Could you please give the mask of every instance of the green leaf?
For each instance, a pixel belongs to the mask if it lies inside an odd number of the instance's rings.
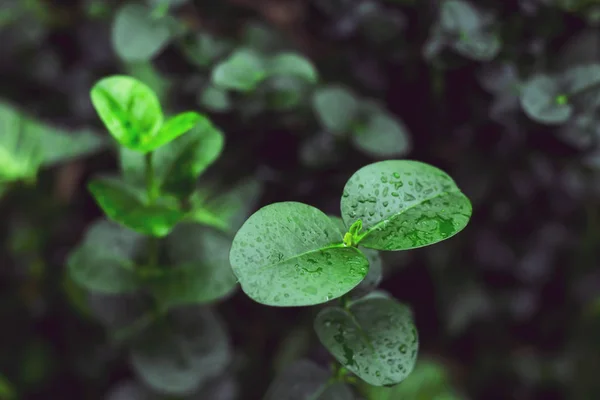
[[[227,335],[222,323],[216,314],[207,308],[188,307],[174,310],[169,315],[167,321],[159,320],[142,334],[135,342],[130,354],[130,360],[135,372],[149,387],[161,393],[176,395],[185,395],[198,389],[204,384],[220,375],[231,361],[231,351]]]
[[[331,85],[317,89],[314,93],[312,99],[312,106],[314,111],[322,126],[333,133],[347,133],[351,128],[351,126],[358,116],[359,106],[359,101],[355,95],[350,91],[343,87],[335,85]]]
[[[354,396],[351,389],[347,385],[340,382],[336,383],[329,383],[330,373],[309,360],[302,359],[292,364],[279,374],[271,384],[263,400],[354,400]]]
[[[187,59],[197,66],[204,67],[211,65],[214,62],[225,55],[231,48],[231,43],[221,38],[205,32],[200,32],[182,42],[182,50]]]
[[[150,60],[164,49],[171,38],[171,34],[169,23],[163,18],[153,18],[151,14],[151,9],[138,4],[133,4],[129,3],[124,5],[117,10],[112,29],[112,33],[111,37],[113,46],[118,56],[127,62],[146,61]]]
[[[165,121],[161,128],[153,139],[153,147],[157,148],[171,142],[196,126],[200,125],[205,128],[211,125],[207,118],[195,112],[189,112],[183,112]]]
[[[198,97],[198,103],[206,108],[211,111],[216,112],[224,112],[229,111],[232,107],[232,101],[229,94],[225,89],[217,87],[213,85],[209,85],[203,89],[200,93]]]
[[[469,2],[460,0],[446,0],[441,3],[440,12],[440,24],[443,30],[449,33],[454,33],[458,34],[463,33],[470,33],[479,31],[485,28],[485,20],[479,11],[472,6]]]
[[[0,183],[22,180],[34,180],[43,159],[43,152],[40,141],[35,132],[29,128],[32,122],[28,120],[13,106],[0,101]]]
[[[341,202],[342,218],[347,226],[359,219],[362,220],[364,232],[359,236],[360,246],[387,251],[404,250],[430,245],[453,236],[466,226],[472,213],[472,208],[469,200],[460,190],[450,176],[437,168],[424,163],[408,160],[388,160],[367,165],[356,172],[346,184]]]
[[[232,294],[236,287],[237,283],[230,266],[228,257],[231,245],[231,239],[216,231],[194,224],[184,224],[179,226],[165,239],[171,267],[164,270],[165,274],[150,282],[153,293],[162,307],[169,308],[182,305],[210,303],[228,296]]]
[[[565,94],[572,104],[573,104],[579,109],[587,111],[597,110],[600,106],[600,64],[595,63],[593,64],[581,65],[569,68],[560,77],[560,83]]]
[[[445,399],[461,399],[451,392],[451,384],[446,370],[443,365],[438,362],[431,360],[421,360],[417,362],[413,371],[401,384],[390,387],[372,386],[362,382],[359,383],[359,389],[362,395],[368,399],[387,400],[393,400],[402,399],[409,400],[432,399],[438,400]],[[445,396],[453,395],[453,397],[445,397]]]
[[[478,61],[490,61],[497,56],[501,49],[501,38],[496,34],[483,31],[481,32],[478,31],[474,32],[469,32],[453,42],[453,48],[460,54],[468,58]]]
[[[213,69],[211,77],[212,82],[215,86],[230,90],[245,92],[253,91],[267,76],[267,69],[264,61],[260,54],[250,49],[242,48],[231,54],[227,59],[220,63]]]
[[[315,320],[314,328],[320,341],[341,364],[371,385],[379,386],[396,384],[404,380],[412,371],[416,361],[418,348],[418,337],[409,308],[393,299],[376,296],[356,300],[346,309],[339,307],[329,307],[320,311]]]
[[[70,254],[67,260],[67,266],[71,279],[79,285],[91,291],[108,294],[131,293],[137,291],[140,287],[135,270],[134,259],[139,251],[143,238],[134,232],[107,221],[102,220],[93,224],[87,232],[82,243]]]
[[[122,146],[144,153],[153,150],[157,147],[155,137],[161,128],[164,119],[161,107],[158,99],[154,92],[146,85],[131,77],[118,75],[100,79],[91,90],[91,100],[99,116],[109,131]]]
[[[382,111],[376,111],[368,116],[365,124],[356,125],[353,130],[352,140],[355,146],[370,155],[378,157],[395,156],[401,156],[406,154],[410,151],[411,145],[410,137],[406,128],[399,120],[389,113]]]
[[[364,254],[368,261],[369,265],[369,270],[363,281],[351,291],[351,296],[354,298],[359,298],[364,296],[376,289],[382,280],[382,262],[380,254],[377,250],[370,249],[359,246],[359,250]],[[342,234],[347,231],[347,229],[342,219],[336,216],[328,216],[336,225]]]
[[[245,293],[254,300],[265,305],[280,306],[307,306],[326,302],[344,295],[361,282],[367,273],[368,263],[363,254],[356,248],[343,246],[340,232],[332,221],[318,209],[305,204],[294,202],[282,202],[272,204],[262,208],[252,215],[243,225],[234,238],[230,256],[231,265]]]
[[[564,104],[556,100],[563,94],[556,78],[547,75],[539,74],[528,80],[524,85],[521,92],[520,102],[523,109],[527,116],[538,122],[551,125],[560,124],[567,121],[573,115],[573,107],[569,104]]]
[[[299,106],[303,101],[306,91],[305,84],[297,78],[281,76],[277,76],[270,78],[267,82],[267,103],[273,110],[284,111],[289,110]]]
[[[180,196],[187,196],[192,192],[200,175],[213,163],[217,160],[221,153],[224,145],[224,135],[205,118],[197,114],[197,118],[191,131],[157,150],[154,157],[155,177],[162,190]]]
[[[255,206],[262,192],[262,186],[260,182],[254,179],[246,179],[236,184],[223,193],[215,195],[210,191],[206,189],[198,189],[191,198],[192,210],[188,216],[189,220],[219,229],[226,233],[235,233],[242,225],[248,217],[250,212]]]
[[[284,52],[274,56],[269,60],[268,67],[268,72],[269,76],[295,77],[311,83],[317,83],[318,79],[318,73],[310,60],[300,54],[288,52]]]
[[[144,192],[116,178],[99,178],[91,181],[88,187],[93,196],[108,218],[139,233],[159,237],[166,236],[185,215],[175,199],[168,197],[159,198],[153,203],[149,202]]]
[[[38,138],[42,152],[42,166],[51,166],[63,162],[90,155],[103,149],[108,145],[107,141],[96,133],[90,130],[79,130],[69,133],[60,131],[48,126],[36,124],[30,128],[38,134]]]

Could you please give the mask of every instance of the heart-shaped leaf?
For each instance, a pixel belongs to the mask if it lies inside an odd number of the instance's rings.
[[[403,381],[412,371],[416,361],[418,348],[418,335],[409,309],[405,306],[393,299],[380,296],[368,296],[351,303],[347,309],[336,307],[329,307],[320,311],[315,320],[315,330],[321,342],[340,363],[369,384],[377,386],[392,385]]]
[[[409,160],[387,160],[368,165],[358,170],[346,184],[341,202],[341,213],[346,226],[351,226],[356,220],[361,220],[364,231],[358,235],[358,243],[365,247],[381,250],[403,250],[430,245],[453,236],[466,226],[472,213],[472,208],[469,200],[446,173],[428,164]]]
[[[357,248],[343,246],[340,232],[333,222],[320,210],[305,204],[294,202],[273,203],[260,209],[245,222],[234,238],[230,255],[230,260],[233,270],[246,294],[259,303],[276,306],[304,306],[322,303],[342,296],[360,283],[367,273],[368,261]]]
[[[163,113],[158,99],[154,92],[145,84],[131,77],[118,75],[101,79],[93,87],[91,91],[91,100],[99,116],[109,131],[122,146],[144,153],[153,150],[157,147],[154,140],[163,123]]]
[[[137,4],[125,4],[117,10],[112,29],[112,42],[115,50],[119,57],[128,62],[145,61],[152,59],[155,56],[167,45],[171,37],[169,25],[165,18],[153,18],[150,8]]]
[[[93,196],[108,218],[139,233],[159,237],[166,236],[180,220],[184,218],[185,214],[180,208],[179,203],[173,198],[161,197],[151,204],[147,198],[146,193],[116,178],[96,178],[89,183],[88,187]]]
[[[164,275],[158,277],[150,282],[153,294],[163,309],[188,304],[200,304],[212,302],[223,298],[231,294],[236,287],[237,283],[230,266],[228,257],[231,245],[231,239],[218,232],[196,224],[184,224],[178,226],[166,239],[166,243],[171,267],[164,270]]]
[[[219,376],[231,361],[231,350],[227,334],[218,316],[208,308],[187,307],[171,311],[167,320],[158,320],[137,339],[130,353],[130,360],[135,372],[148,386],[157,391],[165,394],[182,395],[188,394],[197,390],[205,383]]]
[[[533,77],[526,82],[522,88],[520,100],[524,112],[532,119],[538,122],[548,124],[560,124],[568,120],[573,113],[573,109],[572,105],[561,101],[562,97],[566,93],[562,93],[557,79],[548,75],[539,74]]]
[[[267,69],[265,60],[254,50],[242,48],[236,51],[213,69],[211,77],[212,83],[218,87],[243,92],[249,92],[254,90],[267,76]]]
[[[138,234],[105,220],[101,220],[92,225],[86,233],[83,242],[68,256],[67,265],[70,276],[77,284],[91,291],[109,294],[128,293],[137,291],[140,287],[135,271],[134,259],[139,251],[143,238]]]
[[[330,373],[309,360],[302,359],[288,366],[283,372],[279,374],[271,384],[263,400],[354,400],[354,396],[351,389],[347,385],[340,382],[336,383],[329,383]]]

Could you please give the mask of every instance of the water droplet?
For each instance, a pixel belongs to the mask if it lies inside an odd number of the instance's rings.
[[[398,172],[394,172],[393,175],[394,178],[400,178],[400,174]]]

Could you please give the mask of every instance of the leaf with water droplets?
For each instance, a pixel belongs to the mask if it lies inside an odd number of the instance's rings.
[[[418,347],[418,335],[409,308],[393,299],[379,296],[371,296],[352,302],[347,309],[339,307],[329,307],[320,311],[315,320],[314,327],[320,341],[340,363],[369,384],[379,386],[396,384],[404,380],[411,372],[416,362]]]
[[[166,394],[183,395],[191,393],[198,389],[205,383],[219,376],[231,361],[231,351],[229,341],[224,326],[216,314],[206,307],[188,307],[174,310],[168,315],[168,320],[158,320],[137,339],[130,353],[130,360],[134,370],[141,379],[154,390]]]
[[[344,223],[348,226],[358,219],[362,220],[364,230],[359,236],[359,245],[373,249],[393,251],[410,249],[430,245],[453,236],[466,226],[472,213],[472,208],[469,200],[460,190],[450,176],[436,167],[420,162],[408,160],[388,160],[367,165],[356,172],[345,185],[344,194],[341,200],[341,211]]]
[[[96,292],[108,294],[129,293],[135,292],[140,288],[140,284],[135,273],[133,260],[139,251],[143,239],[141,235],[106,220],[102,220],[92,225],[87,232],[83,241],[69,256],[67,262],[68,271],[74,282],[87,289]]]
[[[255,301],[263,304],[275,306],[305,306],[323,303],[344,295],[360,283],[367,274],[368,262],[364,255],[356,248],[343,246],[341,233],[335,224],[321,211],[311,206],[296,202],[280,202],[261,208],[246,221],[235,236],[230,254],[230,262],[244,292]]]
[[[279,374],[271,384],[264,399],[265,400],[353,400],[354,397],[350,388],[346,385],[340,382],[332,384],[327,383],[331,374],[311,361],[305,359],[301,359],[290,365]]]
[[[359,250],[366,256],[369,264],[369,270],[364,280],[356,287],[351,292],[351,298],[360,298],[370,293],[378,287],[382,279],[382,261],[378,250],[370,249],[359,246]],[[332,221],[337,225],[341,233],[346,232],[346,228],[342,219],[336,216],[329,216]]]

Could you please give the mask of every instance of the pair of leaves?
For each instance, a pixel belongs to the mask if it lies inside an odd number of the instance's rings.
[[[349,90],[339,85],[332,85],[319,88],[313,93],[312,102],[313,109],[321,125],[333,134],[341,136],[351,133],[351,140],[356,147],[368,154],[374,156],[381,156],[402,155],[410,151],[410,137],[406,128],[402,122],[376,104],[359,98]]]
[[[296,53],[281,53],[271,57],[266,57],[255,50],[247,48],[241,48],[232,53],[227,59],[217,65],[212,72],[211,78],[214,85],[224,89],[248,93],[255,90],[266,78],[283,77],[296,78],[305,82],[314,83],[319,79],[315,68],[309,60]]]
[[[261,208],[246,221],[234,238],[230,255],[231,266],[245,293],[254,300],[263,304],[277,306],[306,306],[326,302],[346,294],[364,279],[369,269],[367,257],[356,247],[347,245],[337,223],[319,210],[306,204],[291,202],[280,202]],[[352,233],[352,243],[376,250],[405,250],[429,245],[451,237],[466,226],[472,211],[470,202],[446,173],[432,166],[420,162],[405,160],[389,160],[368,165],[357,171],[346,184],[341,201],[342,220]]]
[[[563,74],[552,75],[546,74],[536,74],[525,83],[520,98],[521,105],[525,113],[532,119],[538,122],[550,125],[562,124],[570,119],[576,111],[591,112],[600,107],[600,64],[591,64],[568,68]]]
[[[403,381],[412,371],[416,361],[418,349],[418,335],[412,319],[411,311],[406,306],[379,292],[374,292],[364,297],[352,302],[346,307],[328,307],[320,311],[314,322],[314,328],[321,342],[342,365],[368,383],[377,386],[392,385]]]
[[[154,150],[172,141],[187,132],[198,124],[206,126],[210,124],[204,116],[194,112],[184,112],[165,120],[159,100],[155,93],[145,84],[129,76],[116,75],[101,79],[95,84],[91,91],[91,100],[99,116],[108,130],[122,146],[141,153],[146,153]]]
[[[21,180],[34,180],[40,167],[47,167],[76,158],[88,155],[104,148],[107,143],[102,137],[89,130],[82,130],[70,132],[63,131],[51,126],[36,121],[23,114],[16,108],[6,103],[0,103],[0,183]]]
[[[231,243],[230,239],[222,234],[195,224],[181,224],[165,240],[167,257],[169,266],[156,267],[148,273],[143,265],[137,265],[136,261],[145,249],[146,239],[133,231],[126,230],[108,221],[100,221],[92,226],[86,235],[83,242],[69,257],[67,263],[71,278],[79,285],[93,292],[104,294],[126,294],[137,293],[147,288],[163,310],[189,304],[203,304],[212,302],[230,295],[238,283],[229,266],[228,255]]]

